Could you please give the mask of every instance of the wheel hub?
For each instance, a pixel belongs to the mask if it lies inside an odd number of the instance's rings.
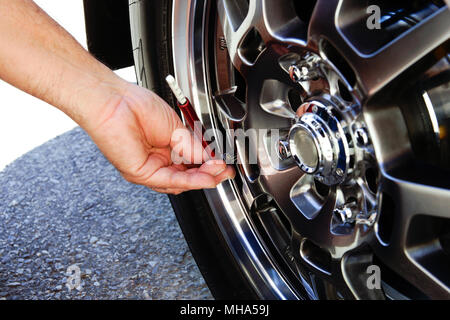
[[[306,111],[292,127],[289,134],[289,147],[294,160],[303,172],[314,175],[319,181],[329,186],[341,183],[345,180],[349,159],[349,152],[348,142],[344,130],[338,120],[333,114],[332,109],[331,102],[326,103],[315,100],[304,104],[299,108]]]

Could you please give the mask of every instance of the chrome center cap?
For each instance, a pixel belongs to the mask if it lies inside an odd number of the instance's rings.
[[[315,175],[316,179],[327,185],[333,185],[338,184],[344,181],[348,169],[349,161],[348,143],[346,139],[345,132],[338,120],[333,114],[326,102],[316,101],[306,103],[302,106],[306,111],[293,126],[289,133],[289,147],[293,158],[302,171],[306,173]]]

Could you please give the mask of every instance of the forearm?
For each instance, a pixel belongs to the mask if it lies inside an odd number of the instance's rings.
[[[86,129],[93,127],[107,115],[108,111],[105,107],[120,99],[126,86],[124,81],[118,77],[109,69],[94,58],[77,43],[75,39],[71,36],[35,4],[30,0],[0,0],[0,78],[21,89],[59,108]]]

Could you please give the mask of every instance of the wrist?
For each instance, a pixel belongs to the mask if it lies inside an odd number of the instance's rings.
[[[60,108],[66,113],[85,130],[89,133],[97,128],[106,121],[125,97],[129,83],[111,72],[110,76],[99,79],[95,77],[82,77],[77,79],[81,80],[80,86],[71,86],[69,95],[72,97],[66,101],[70,101],[66,107]]]

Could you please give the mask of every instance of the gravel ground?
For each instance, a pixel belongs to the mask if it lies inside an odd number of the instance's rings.
[[[140,186],[133,185],[125,181],[102,155],[84,132],[78,128],[52,140],[23,156],[0,172],[0,299],[213,299],[188,249],[167,197]],[[71,273],[79,267],[81,283],[79,287],[70,289],[67,283],[76,285],[76,274]]]

